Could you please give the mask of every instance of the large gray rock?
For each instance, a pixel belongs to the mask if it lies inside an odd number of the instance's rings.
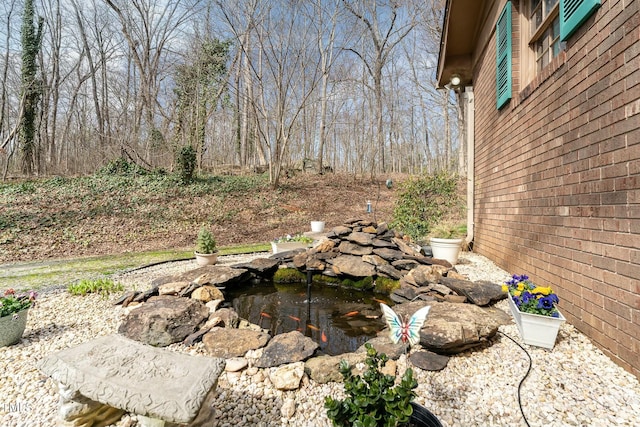
[[[396,360],[403,354],[405,353],[406,344],[399,342],[395,344],[389,339],[389,334],[385,334],[384,336],[377,337],[370,339],[367,343],[371,344],[375,349],[379,353],[383,353],[387,355],[389,359]],[[357,349],[356,353],[366,353],[365,345],[363,345]]]
[[[409,358],[412,364],[421,369],[429,371],[440,371],[446,367],[450,358],[449,356],[441,355],[428,351],[418,351],[412,353]]]
[[[339,244],[338,249],[341,253],[345,254],[362,256],[371,254],[373,250],[373,246],[365,246],[357,244],[352,242],[347,241],[343,241]]]
[[[154,348],[126,338],[120,335],[102,336],[89,342],[51,354],[40,363],[39,368],[46,374],[72,391],[77,391],[80,395],[98,402],[136,414],[175,423],[188,423],[195,418],[210,390],[214,388],[225,364],[223,359],[193,356],[167,350]]]
[[[343,274],[355,277],[367,277],[375,275],[375,266],[363,261],[361,257],[349,255],[342,255],[331,260],[332,269],[335,274]]]
[[[239,268],[234,268],[222,265],[210,265],[191,270],[177,275],[166,276],[158,278],[152,281],[152,286],[157,287],[164,284],[175,282],[183,282],[194,283],[198,286],[209,285],[219,287],[223,287],[230,286],[243,281],[250,277],[250,273],[247,269]]]
[[[425,265],[420,265],[411,270],[405,277],[405,279],[408,283],[418,287],[427,286],[435,283],[439,283],[447,269],[444,267],[437,265],[433,265],[429,266]]]
[[[309,377],[318,383],[324,384],[330,382],[342,382],[343,380],[338,368],[341,360],[346,360],[350,366],[354,366],[365,361],[366,357],[366,353],[361,352],[359,353],[346,353],[341,355],[335,356],[324,355],[308,359],[305,363],[305,371]]]
[[[468,300],[474,304],[481,306],[485,306],[503,299],[508,295],[502,291],[502,286],[488,281],[481,281],[473,282],[466,280],[462,280],[453,278],[443,277],[442,280],[443,284],[457,293],[466,296]]]
[[[215,327],[203,336],[202,340],[207,351],[211,356],[224,358],[239,357],[244,356],[249,350],[253,350],[264,347],[269,340],[270,336],[263,332],[246,329],[241,329],[221,328]]]
[[[362,246],[370,246],[373,244],[373,240],[374,236],[372,234],[361,232],[355,232],[355,231],[345,237],[349,241]]]
[[[381,248],[375,248],[373,251],[374,254],[378,255],[388,261],[392,262],[403,258],[404,254],[400,250],[389,248],[383,247]]]
[[[259,276],[264,277],[271,277],[275,272],[278,268],[279,263],[277,260],[268,258],[257,258],[248,262],[236,264],[232,265],[232,268],[238,268],[247,270]]]
[[[188,336],[194,333],[198,328],[209,316],[209,310],[202,302],[193,299],[171,296],[158,296],[151,298],[140,307],[130,312],[119,327],[118,332],[126,337],[154,346],[163,347],[183,340]]]
[[[318,344],[314,342],[311,338],[306,337],[301,333],[296,331],[280,334],[271,339],[265,348],[260,358],[256,361],[255,366],[263,368],[278,366],[284,364],[303,361],[312,355],[318,347]]]
[[[455,354],[483,344],[496,334],[500,325],[505,325],[511,322],[510,316],[503,311],[494,307],[486,308],[470,304],[460,304],[445,302],[434,302],[427,304],[423,302],[412,302],[395,305],[392,309],[402,316],[409,316],[425,305],[430,305],[431,309],[425,323],[420,332],[420,343],[424,348],[440,354]]]

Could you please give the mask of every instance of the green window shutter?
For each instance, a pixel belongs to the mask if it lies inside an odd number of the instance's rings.
[[[600,0],[560,0],[560,35],[562,41],[566,41],[580,26],[583,22],[591,16],[600,5]]]
[[[496,25],[496,78],[497,100],[497,109],[500,109],[510,101],[511,97],[512,75],[512,37],[511,30],[512,26],[511,11],[511,1],[508,1],[501,13]]]

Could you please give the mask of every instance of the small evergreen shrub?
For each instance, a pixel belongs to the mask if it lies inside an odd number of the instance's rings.
[[[198,234],[196,242],[196,251],[200,254],[212,254],[216,252],[216,241],[212,234],[209,230],[204,227],[201,227]]]
[[[408,368],[402,377],[400,383],[394,386],[395,377],[391,375],[384,375],[381,370],[389,359],[384,353],[378,354],[370,343],[365,343],[367,357],[365,361],[366,369],[362,376],[354,375],[348,363],[344,360],[340,361],[339,369],[344,381],[344,386],[347,397],[343,400],[337,400],[330,396],[325,397],[325,405],[328,417],[336,427],[393,427],[408,421],[414,410],[410,404],[416,395],[414,390],[418,384],[414,378],[412,369]]]

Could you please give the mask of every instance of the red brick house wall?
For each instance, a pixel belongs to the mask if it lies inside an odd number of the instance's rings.
[[[528,274],[538,285],[552,285],[561,298],[560,308],[570,323],[584,333],[611,358],[640,378],[640,0],[603,0],[601,6],[567,42],[566,49],[524,88],[517,77],[519,29],[516,20],[512,29],[514,38],[512,100],[503,109],[496,110],[496,66],[495,31],[477,42],[473,60],[473,83],[475,98],[475,228],[474,251],[486,256],[511,273]],[[520,2],[513,1],[514,17]],[[496,25],[489,18],[485,26]]]

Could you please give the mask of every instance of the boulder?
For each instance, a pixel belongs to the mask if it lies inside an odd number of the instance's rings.
[[[401,355],[405,353],[406,344],[399,342],[396,344],[393,343],[390,338],[388,333],[385,333],[384,336],[381,336],[370,339],[367,343],[371,344],[375,349],[379,353],[383,353],[387,355],[391,360],[397,360]],[[357,349],[356,353],[366,353],[366,349],[364,345],[363,345]]]
[[[444,369],[447,365],[450,358],[449,356],[441,355],[428,351],[418,351],[412,353],[409,357],[410,362],[417,367],[424,370],[431,371],[440,371]]]
[[[443,276],[442,281],[443,284],[457,293],[457,294],[466,296],[468,300],[474,304],[481,306],[486,306],[505,298],[507,294],[502,291],[502,286],[488,281],[482,281],[472,282],[468,280],[462,280]]]
[[[342,255],[331,260],[332,269],[335,274],[344,274],[355,277],[367,277],[375,275],[375,266],[363,261],[361,257],[349,255]]]
[[[392,308],[401,316],[409,316],[425,305],[431,305],[431,310],[420,332],[420,344],[425,348],[439,354],[456,354],[485,343],[497,333],[499,326],[511,323],[511,317],[503,311],[494,307],[486,308],[470,304],[459,304],[447,302],[435,302],[427,304],[423,302],[410,302],[397,305]]]
[[[366,353],[359,352],[361,353],[347,353],[336,356],[323,355],[309,359],[305,362],[305,371],[309,377],[318,383],[324,384],[330,382],[342,382],[343,378],[338,369],[341,360],[345,360],[351,366],[355,366],[360,363],[363,363],[366,358]]]
[[[193,282],[202,286],[209,285],[223,288],[243,281],[249,278],[250,275],[248,270],[240,268],[234,268],[227,266],[221,266],[216,265],[212,266],[208,266],[197,270],[204,270],[202,274],[193,279]]]
[[[194,290],[191,294],[191,298],[207,303],[211,301],[218,300],[224,300],[224,296],[220,290],[213,286],[208,285],[202,286]]]
[[[189,282],[183,281],[177,282],[171,282],[159,285],[158,290],[159,295],[178,295],[185,287],[189,286]]]
[[[350,234],[346,236],[346,241],[347,240],[358,245],[365,246],[370,246],[373,244],[373,240],[374,236],[370,233],[360,232],[355,231]]]
[[[406,281],[418,287],[427,286],[431,284],[439,283],[447,269],[437,265],[426,266],[428,265],[419,265],[411,270],[405,277]]]
[[[222,328],[216,327],[211,329],[208,333],[204,335],[202,340],[206,350],[211,356],[225,358],[240,357],[244,356],[247,351],[264,347],[270,339],[269,335],[262,332],[245,329]]]
[[[345,254],[361,256],[366,255],[370,255],[373,251],[373,246],[365,246],[357,244],[352,242],[347,241],[343,241],[339,244],[338,249],[341,253]]]
[[[263,368],[269,367],[273,367],[289,363],[303,361],[312,355],[318,347],[318,344],[298,331],[294,331],[286,333],[280,334],[271,339],[265,348],[260,358],[255,362],[255,366]]]
[[[275,272],[278,268],[279,264],[277,260],[268,258],[257,258],[247,262],[243,263],[235,264],[231,266],[232,268],[248,270],[249,272],[253,273],[258,276],[263,277],[271,277]]]
[[[297,362],[269,369],[269,378],[274,387],[279,390],[295,390],[299,388],[301,380],[304,375],[304,362]]]
[[[378,255],[387,261],[392,262],[403,258],[403,254],[400,250],[389,248],[383,247],[381,248],[375,248],[373,251],[374,254]]]
[[[209,315],[209,310],[202,302],[188,298],[184,298],[172,296],[158,296],[151,298],[139,308],[130,312],[119,327],[118,332],[127,337],[153,346],[162,347],[182,341],[188,336],[194,333]]]

